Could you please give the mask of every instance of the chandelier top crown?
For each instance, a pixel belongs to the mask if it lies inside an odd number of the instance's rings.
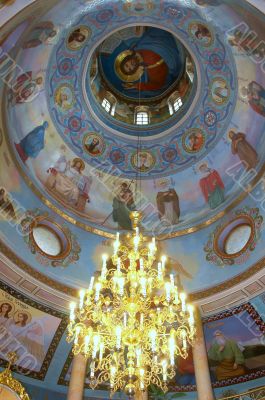
[[[130,218],[132,222],[132,225],[133,229],[138,228],[143,217],[142,213],[141,212],[136,210],[137,211],[132,211],[130,214]]]

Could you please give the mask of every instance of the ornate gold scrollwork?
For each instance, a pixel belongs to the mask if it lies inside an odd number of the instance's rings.
[[[8,354],[8,359],[9,361],[8,366],[4,371],[0,373],[0,384],[1,386],[5,386],[13,391],[19,398],[19,399],[24,400],[30,400],[29,396],[26,392],[25,389],[20,382],[13,378],[11,370],[11,366],[18,360],[16,353],[12,352],[11,352],[9,353]],[[0,397],[1,395],[1,389],[0,391]]]

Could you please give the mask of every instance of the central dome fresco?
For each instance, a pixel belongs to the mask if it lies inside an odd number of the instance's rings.
[[[34,43],[35,27],[30,27],[21,37],[23,51],[17,53],[17,61],[25,71],[31,71],[40,87],[37,93],[33,92],[26,100],[11,99],[6,114],[6,123],[11,148],[17,164],[26,181],[43,202],[66,219],[87,230],[110,236],[118,228],[127,229],[131,227],[126,204],[131,209],[139,208],[139,197],[136,193],[138,180],[141,173],[141,205],[144,216],[143,226],[146,232],[162,233],[169,237],[186,234],[202,228],[224,215],[225,211],[242,200],[246,193],[236,181],[234,170],[242,158],[260,171],[265,158],[262,116],[255,113],[255,129],[252,124],[254,111],[247,104],[243,119],[241,110],[244,102],[238,88],[238,77],[244,67],[232,53],[229,35],[225,35],[194,7],[166,5],[151,8],[145,16],[137,13],[131,18],[132,10],[117,2],[115,6],[98,10],[92,7],[89,13],[84,11],[48,39],[49,44],[44,51]],[[239,156],[235,147],[238,139],[244,140],[247,151]],[[253,76],[248,84],[255,80],[256,65],[246,59]],[[29,149],[33,133],[37,143]],[[236,172],[245,172],[243,163]]]

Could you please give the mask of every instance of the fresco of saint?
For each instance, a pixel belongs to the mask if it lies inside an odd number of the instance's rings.
[[[214,339],[212,344],[208,351],[208,356],[210,360],[217,362],[215,373],[218,381],[240,376],[245,374],[245,369],[244,364],[245,362],[243,354],[238,345],[235,341],[225,337],[221,331],[217,330],[214,334]]]
[[[200,180],[199,184],[203,195],[206,201],[209,205],[211,209],[215,209],[225,201],[224,192],[225,187],[223,182],[218,172],[215,170],[208,167],[207,163],[202,163],[199,167],[199,172],[204,176]]]
[[[38,365],[41,365],[45,355],[44,350],[44,334],[42,326],[36,321],[31,321],[31,315],[27,312],[21,311],[17,312],[8,327],[8,333],[18,340],[21,344],[21,345],[25,347],[31,355],[35,357]]]
[[[244,165],[247,171],[248,170],[256,167],[258,162],[258,155],[256,151],[252,146],[246,139],[246,135],[245,134],[240,132],[236,133],[235,131],[231,130],[229,132],[229,138],[231,139],[232,145],[231,143],[231,148],[232,154],[237,155]]]
[[[119,228],[130,230],[132,229],[132,224],[130,218],[130,212],[135,210],[135,206],[133,194],[131,190],[129,185],[125,182],[123,182],[118,189],[117,193],[113,200],[113,212],[112,214],[114,222],[117,222]]]
[[[174,188],[170,187],[169,187],[164,191],[160,191],[158,192],[156,197],[157,207],[159,214],[160,221],[164,219],[172,224],[177,224],[179,221],[180,213],[179,198]]]
[[[12,315],[10,315],[13,309],[13,305],[7,302],[3,302],[0,306],[0,324],[1,326],[5,326],[9,324],[11,316]]]
[[[47,121],[46,121],[41,125],[39,126],[34,129],[23,138],[19,143],[15,143],[15,146],[18,153],[20,157],[24,163],[26,162],[28,158],[36,158],[39,154],[44,148],[45,143],[44,140],[45,132],[49,125]]]
[[[243,87],[241,90],[242,97],[247,99],[250,106],[255,112],[265,117],[265,90],[261,85],[254,81],[251,81],[247,87]]]
[[[81,211],[83,211],[86,203],[90,201],[89,194],[90,188],[92,184],[92,177],[88,177],[83,174],[85,167],[84,162],[79,158],[75,158],[72,162],[68,161],[63,154],[57,161],[53,167],[48,170],[49,176],[46,182],[46,187],[51,190],[55,190],[57,194],[59,194],[61,198],[69,204],[77,207]]]

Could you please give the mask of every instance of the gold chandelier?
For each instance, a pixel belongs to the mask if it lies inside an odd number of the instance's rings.
[[[178,355],[184,358],[188,357],[188,347],[193,341],[195,333],[193,307],[186,304],[186,293],[179,293],[173,275],[167,276],[165,271],[166,257],[162,257],[156,268],[155,264],[157,247],[154,237],[147,247],[146,240],[139,231],[140,213],[133,210],[131,217],[134,230],[134,234],[126,234],[122,241],[118,232],[114,244],[114,252],[107,266],[107,256],[103,255],[103,263],[100,276],[96,279],[92,276],[88,290],[80,290],[80,299],[78,307],[74,302],[70,306],[70,318],[67,341],[74,342],[72,351],[74,355],[82,354],[88,361],[88,372],[89,386],[94,390],[99,384],[108,383],[112,393],[118,390],[124,390],[127,395],[132,396],[139,391],[145,391],[151,383],[161,388],[165,393],[168,389],[167,382],[175,376],[175,360]]]

